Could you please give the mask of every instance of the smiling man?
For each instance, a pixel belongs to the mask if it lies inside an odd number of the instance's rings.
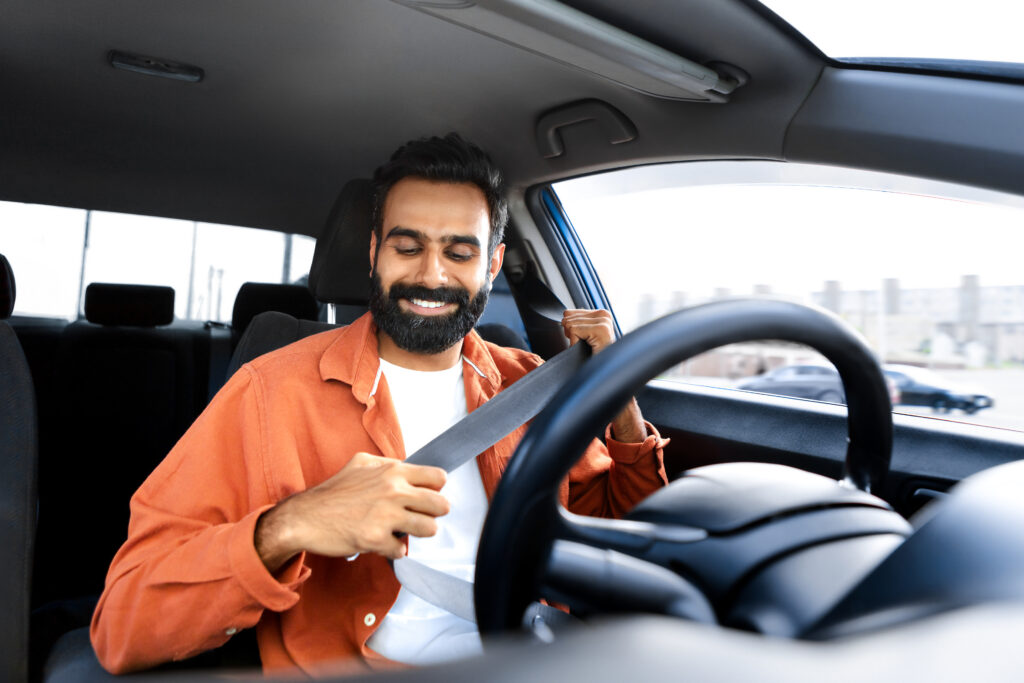
[[[488,502],[525,427],[518,429],[452,473],[402,460],[542,362],[534,355],[484,342],[474,331],[505,253],[502,238],[507,212],[498,171],[483,152],[455,134],[407,143],[375,173],[375,205],[371,241],[371,311],[351,325],[316,335],[256,359],[238,371],[133,498],[129,538],[114,559],[91,628],[92,641],[102,664],[113,672],[129,671],[188,657],[223,644],[241,629],[256,627],[264,669],[298,668],[309,674],[336,672],[339,666],[423,665],[471,655],[482,650],[476,625],[400,586],[387,560],[408,555],[437,570],[470,580]],[[580,514],[618,516],[665,482],[660,439],[632,401],[585,453],[561,488],[562,503]],[[596,353],[613,341],[611,318],[606,311],[566,311],[562,324],[569,341],[589,343]]]

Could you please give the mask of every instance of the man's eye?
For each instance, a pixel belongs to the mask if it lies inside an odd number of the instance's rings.
[[[452,251],[448,253],[448,257],[453,260],[459,262],[463,262],[468,261],[473,258],[474,254],[472,252]]]
[[[417,246],[395,246],[394,248],[397,253],[401,255],[414,255],[420,252],[420,248]]]

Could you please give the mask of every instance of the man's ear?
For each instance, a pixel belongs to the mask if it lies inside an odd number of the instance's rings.
[[[490,280],[493,281],[499,272],[503,262],[503,257],[505,249],[505,244],[500,242],[496,247],[489,263],[489,270]]]
[[[376,252],[377,240],[375,231],[371,231],[371,237],[369,249],[370,271],[369,275],[372,276],[375,268]]]

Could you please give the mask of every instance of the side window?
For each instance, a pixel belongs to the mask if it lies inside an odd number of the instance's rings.
[[[862,333],[884,364],[896,410],[1024,430],[1024,274],[1019,255],[1024,252],[1024,201],[1022,197],[906,177],[781,162],[695,162],[639,168],[561,182],[554,188],[593,264],[624,333],[678,308],[727,297],[779,296],[823,307],[841,316]],[[835,374],[821,356],[807,348],[767,340],[714,350],[665,373],[664,379],[754,390],[813,399],[842,401]],[[800,391],[757,379],[772,371],[772,382],[785,378],[777,368],[801,366]],[[927,370],[928,383],[908,380],[910,369]]]
[[[166,285],[175,288],[175,318],[230,322],[235,295],[245,281],[305,283],[315,242],[312,238],[264,230],[162,218],[4,202],[0,202],[0,251],[10,260],[18,282],[17,315],[75,319],[80,313],[84,289],[92,282]]]

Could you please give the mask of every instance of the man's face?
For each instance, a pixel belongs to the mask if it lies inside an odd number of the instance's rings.
[[[378,249],[376,234],[371,237],[371,261],[373,265],[370,308],[377,326],[403,350],[427,354],[439,353],[459,342],[473,328],[483,311],[491,283],[501,267],[504,245],[499,245],[491,257],[487,253],[490,224],[489,209],[483,192],[474,184],[438,182],[417,178],[405,178],[392,187],[385,200],[382,212],[381,242]]]

